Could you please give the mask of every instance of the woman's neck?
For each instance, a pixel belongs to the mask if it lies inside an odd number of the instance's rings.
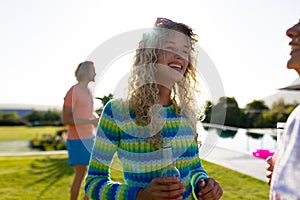
[[[166,105],[170,104],[171,100],[170,101],[171,90],[167,89],[169,88],[163,87],[165,86],[158,85],[159,93],[159,98],[160,102],[162,105]]]

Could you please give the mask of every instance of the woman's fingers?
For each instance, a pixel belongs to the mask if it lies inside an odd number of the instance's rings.
[[[217,182],[212,178],[209,178],[205,179],[205,186],[203,187],[201,187],[201,191],[199,193],[199,199],[203,200],[210,199],[216,200],[220,199],[223,193],[223,191],[221,187],[218,182]],[[201,181],[199,184],[200,187],[201,183]]]
[[[185,188],[184,184],[180,182],[180,179],[173,177],[166,177],[162,178],[156,178],[151,181],[145,188],[140,191],[139,197],[143,197],[138,199],[146,200],[163,199],[182,199],[182,194],[185,190]]]

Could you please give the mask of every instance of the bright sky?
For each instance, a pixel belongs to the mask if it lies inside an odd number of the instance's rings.
[[[74,71],[78,64],[87,59],[92,52],[100,45],[117,35],[136,29],[151,28],[157,17],[166,17],[178,22],[187,24],[194,29],[199,36],[199,44],[211,59],[220,75],[225,91],[225,96],[234,96],[240,105],[243,106],[255,99],[260,99],[275,93],[276,89],[290,84],[298,77],[294,71],[286,69],[286,62],[289,57],[290,48],[288,44],[290,40],[285,35],[286,29],[297,22],[300,18],[300,0],[207,0],[181,1],[169,0],[135,1],[113,0],[109,1],[89,0],[25,0],[10,0],[8,1],[0,1],[0,24],[1,28],[0,35],[1,74],[0,85],[0,103],[52,105],[62,105],[64,96],[67,91],[75,82]],[[104,84],[99,82],[94,96],[102,96],[114,90],[109,88],[118,81],[113,79],[123,75],[132,63],[121,61],[132,59],[127,56],[120,55],[120,59],[112,61],[112,63],[123,63],[118,65],[117,72],[110,72],[110,78]]]

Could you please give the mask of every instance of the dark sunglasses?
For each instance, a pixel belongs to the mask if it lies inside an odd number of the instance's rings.
[[[154,26],[158,27],[162,25],[169,27],[176,25],[180,25],[184,27],[189,30],[193,30],[190,27],[185,24],[181,23],[178,23],[166,18],[157,18],[156,22],[155,22]]]

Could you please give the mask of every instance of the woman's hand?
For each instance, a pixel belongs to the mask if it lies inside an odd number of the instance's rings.
[[[172,199],[181,200],[182,198],[182,193],[185,192],[185,187],[184,183],[181,183],[179,178],[171,177],[165,177],[161,178],[155,178],[144,188],[140,189],[140,191],[138,192],[136,200],[153,200]]]
[[[276,158],[277,158],[277,154],[276,154],[272,156],[269,156],[266,160],[267,164],[266,167],[266,177],[268,178],[268,182],[269,186],[271,184],[272,176],[275,164]]]
[[[205,178],[207,179],[202,179],[198,181],[198,188],[199,186],[201,190],[200,191],[197,195],[198,196],[198,200],[216,200],[220,199],[223,193],[223,191],[221,187],[218,182],[214,181],[216,180],[212,178]]]

